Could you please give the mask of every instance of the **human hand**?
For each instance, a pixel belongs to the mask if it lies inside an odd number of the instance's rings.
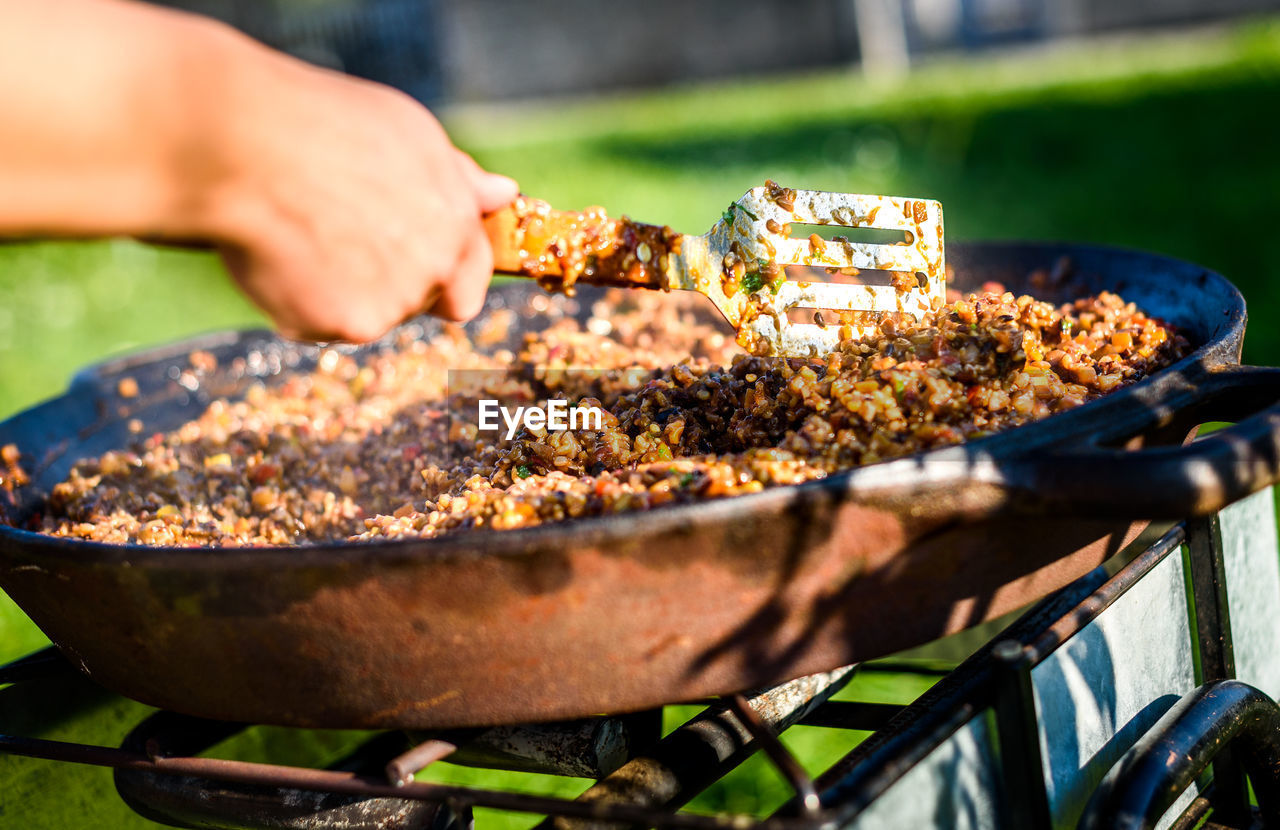
[[[407,317],[424,310],[452,320],[467,320],[480,310],[492,272],[492,252],[481,223],[482,215],[512,202],[519,188],[511,179],[486,172],[452,144],[436,119],[416,101],[390,88],[324,71],[267,52],[253,71],[239,71],[240,82],[231,84],[231,126],[218,140],[225,149],[211,215],[223,258],[235,280],[287,336],[323,340],[372,340]]]
[[[437,120],[422,106],[390,88],[310,67],[209,19],[141,3],[100,0],[44,0],[40,3],[0,3],[0,209],[0,237],[53,236],[84,237],[119,236],[217,246],[236,280],[287,336],[368,341],[419,310],[463,320],[478,312],[491,274],[491,252],[480,216],[516,198],[515,182],[486,173],[451,144]]]

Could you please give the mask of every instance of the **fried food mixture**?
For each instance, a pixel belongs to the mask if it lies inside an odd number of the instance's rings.
[[[884,322],[877,337],[847,342],[822,360],[746,356],[721,331],[700,297],[622,290],[581,323],[567,313],[578,300],[538,295],[531,301],[551,325],[508,348],[497,348],[516,312],[501,309],[470,336],[454,326],[427,342],[406,337],[359,360],[333,349],[323,352],[315,369],[251,387],[243,400],[221,400],[175,431],[143,437],[132,447],[81,462],[53,491],[37,526],[49,534],[110,542],[202,546],[285,545],[326,541],[438,536],[481,528],[503,530],[575,518],[748,493],[992,434],[1086,403],[1173,362],[1191,350],[1183,336],[1108,292],[1060,307],[994,289],[955,300],[916,324]],[[477,403],[482,397],[531,404],[552,399],[600,407],[606,413],[600,430],[556,431],[524,427],[513,436],[478,429]],[[194,374],[211,369],[209,354],[192,357]]]

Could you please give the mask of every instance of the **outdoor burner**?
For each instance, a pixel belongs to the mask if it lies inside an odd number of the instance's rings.
[[[829,699],[860,671],[938,671],[923,662],[873,663],[802,678],[764,691],[709,701],[703,711],[660,741],[657,711],[555,724],[418,733],[414,747],[403,732],[382,732],[327,771],[201,758],[196,755],[244,726],[161,712],[139,724],[118,749],[0,735],[0,750],[29,756],[116,767],[116,787],[138,813],[175,826],[245,828],[465,828],[473,825],[471,808],[484,806],[548,816],[539,827],[640,826],[689,828],[978,827],[1191,827],[1212,811],[1213,826],[1270,826],[1280,819],[1280,709],[1267,695],[1280,693],[1280,575],[1273,493],[1269,488],[1203,520],[1189,520],[1145,537],[1113,560],[1040,601],[907,707]],[[770,817],[702,816],[676,810],[757,750],[766,753],[796,792],[790,802]],[[576,801],[409,781],[415,771],[441,758],[494,767],[600,778]],[[776,734],[796,724],[875,733],[814,780],[778,740]],[[75,673],[62,657],[48,650],[0,669],[1,701],[23,685]],[[1249,808],[1244,775],[1251,780],[1260,808]]]

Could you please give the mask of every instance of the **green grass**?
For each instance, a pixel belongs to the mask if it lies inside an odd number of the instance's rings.
[[[1253,314],[1244,356],[1253,363],[1280,364],[1280,285],[1271,242],[1272,204],[1280,188],[1280,167],[1272,158],[1280,124],[1280,22],[1267,21],[1205,34],[1076,46],[971,61],[949,60],[921,68],[897,86],[871,86],[847,71],[706,86],[591,101],[540,102],[537,106],[457,109],[445,114],[452,133],[486,165],[519,178],[524,190],[566,208],[594,204],[696,233],[706,229],[729,201],[768,176],[791,186],[936,197],[945,204],[949,239],[1012,237],[1076,240],[1139,247],[1193,260],[1222,272],[1243,289]],[[112,354],[226,326],[259,325],[263,318],[229,285],[212,255],[115,241],[88,243],[49,242],[0,245],[0,417],[60,391],[76,369]],[[63,799],[58,792],[109,793],[109,776],[54,769],[43,762],[0,758],[1,790],[44,801],[28,814],[0,791],[0,824],[36,828],[82,825],[88,801]],[[692,805],[692,809],[768,810],[783,798],[784,787],[764,761],[755,758]],[[433,780],[573,793],[587,782],[518,777],[439,765],[430,774]],[[14,606],[0,601],[0,659],[16,657],[44,642]],[[857,737],[801,728],[785,738],[822,763],[850,749]],[[99,706],[84,737],[108,739],[146,710],[120,702]],[[859,678],[849,695],[907,701],[921,690],[909,679]],[[152,827],[114,805],[98,817],[97,827]],[[254,732],[235,749],[252,754],[281,739]],[[333,739],[303,741],[313,756],[336,752]],[[527,819],[484,815],[502,828],[525,826]]]
[[[265,324],[264,319],[249,302],[231,288],[217,259],[209,253],[157,248],[126,240],[93,242],[28,242],[0,245],[0,415],[7,415],[61,391],[75,370],[114,354],[218,328]]]
[[[1267,220],[1280,175],[1272,150],[1280,128],[1280,23],[1271,22],[1192,39],[1144,41],[927,67],[895,88],[873,87],[848,72],[702,88],[514,112],[461,111],[451,124],[484,163],[518,178],[525,191],[570,208],[592,204],[693,232],[705,231],[727,203],[767,177],[792,186],[934,197],[944,202],[948,239],[1017,238],[1073,240],[1144,248],[1192,260],[1222,272],[1243,290],[1256,319],[1247,340],[1246,359],[1262,363],[1280,362],[1280,330],[1268,323],[1280,300]]]

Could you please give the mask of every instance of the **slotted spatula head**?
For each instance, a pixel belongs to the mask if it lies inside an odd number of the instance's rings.
[[[755,353],[813,357],[833,351],[841,340],[869,334],[874,327],[869,314],[860,322],[840,322],[841,312],[894,312],[918,316],[941,306],[945,299],[945,270],[941,205],[933,200],[788,189],[771,183],[752,189],[731,205],[709,233],[701,237],[685,237],[668,270],[670,287],[699,291],[710,298],[739,333],[739,341]],[[837,272],[850,269],[888,272],[888,285],[788,279],[785,267],[802,265]],[[902,231],[904,241],[889,243],[854,242],[840,236],[827,240],[815,234],[792,236],[795,224]],[[811,322],[794,322],[788,316],[793,309],[812,310]]]
[[[872,333],[878,313],[904,313],[917,317],[944,304],[945,270],[941,204],[932,200],[789,189],[768,182],[733,202],[705,236],[681,235],[663,227],[606,218],[598,208],[581,213],[555,212],[545,203],[526,199],[486,219],[498,271],[537,277],[544,287],[571,290],[574,282],[695,291],[708,297],[737,331],[739,342],[755,354],[798,357],[821,356],[834,350],[840,341]],[[840,236],[827,240],[814,233],[793,235],[796,225],[821,225],[901,231],[902,239],[887,243],[856,242]],[[789,279],[786,266],[810,266],[827,281]],[[867,270],[885,273],[887,284],[840,282]],[[795,309],[814,322],[791,321]]]

